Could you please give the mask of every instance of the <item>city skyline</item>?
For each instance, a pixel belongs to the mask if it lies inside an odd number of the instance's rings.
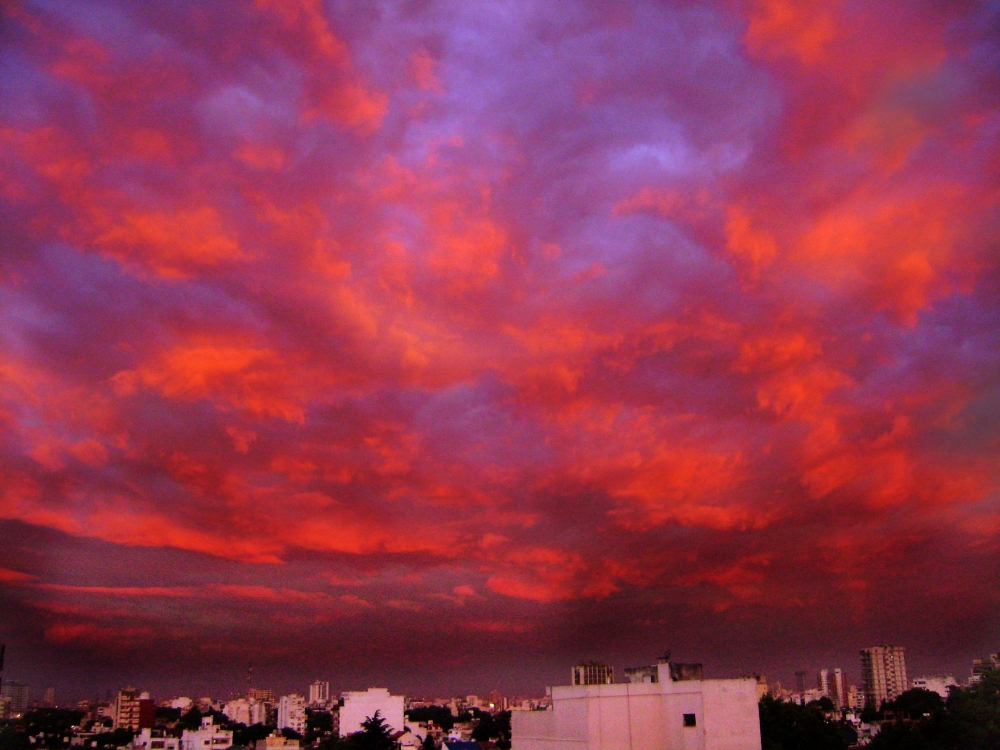
[[[841,668],[859,681],[858,651],[876,644],[904,644],[909,675],[965,674],[970,658],[996,652],[1000,638],[1000,119],[1000,43],[996,3],[755,0],[658,1],[264,0],[243,3],[17,0],[0,6],[0,642],[8,644],[3,677],[74,695],[133,684],[169,693],[243,686],[250,664],[255,684],[282,690],[322,675],[346,690],[382,684],[407,694],[497,690],[526,694],[565,682],[573,665],[596,659],[622,672],[670,648],[680,662],[702,662],[709,677]]]
[[[80,701],[113,701],[114,694],[125,691],[145,692],[158,704],[183,696],[195,702],[207,698],[224,702],[249,698],[277,707],[283,696],[300,696],[303,706],[334,704],[345,695],[362,688],[360,682],[338,684],[336,677],[315,675],[309,680],[274,685],[245,682],[211,690],[194,690],[178,688],[183,682],[173,682],[175,688],[157,691],[147,684],[139,690],[132,685],[107,686],[62,697],[62,703],[53,700],[53,686],[44,687],[44,699],[39,703],[40,686],[35,686],[30,700],[31,704],[71,706]],[[848,689],[857,691],[860,701],[884,688],[876,685],[883,677],[876,677],[871,690],[866,690],[866,671],[871,663],[871,653],[888,649],[898,657],[906,647],[882,645],[860,649],[858,663],[852,667],[839,664],[826,664],[795,672],[793,677],[756,670],[739,674],[707,673],[706,678],[755,677],[778,695],[797,695],[806,700],[810,694],[827,695],[839,706],[846,701]],[[641,664],[619,667],[619,677],[614,677],[615,665],[593,660],[582,660],[572,666],[570,678],[537,684],[535,690],[514,691],[481,685],[460,690],[417,691],[401,690],[408,700],[433,701],[497,694],[510,698],[541,698],[551,686],[564,685],[647,682],[656,669],[656,662],[667,662],[672,654],[668,651],[666,656]],[[891,692],[877,695],[878,701],[894,697],[916,681],[952,678],[956,685],[974,684],[977,666],[985,660],[977,655],[957,670],[932,672],[902,667],[902,676]],[[371,675],[364,689],[386,684],[378,675]],[[22,680],[7,678],[3,682],[29,687]],[[704,670],[704,664],[699,661],[696,665],[699,676]],[[995,661],[995,653],[987,658]]]

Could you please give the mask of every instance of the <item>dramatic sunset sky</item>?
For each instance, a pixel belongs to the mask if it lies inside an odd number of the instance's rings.
[[[0,635],[7,648],[5,676],[70,698],[132,683],[158,695],[241,689],[251,662],[258,686],[301,690],[317,676],[342,689],[382,685],[408,693],[499,690],[539,694],[582,658],[606,659],[618,668],[649,662],[667,648],[715,676],[840,666],[858,680],[858,649],[881,642],[905,645],[910,673],[967,672],[971,657],[1000,648],[1000,9],[998,2],[731,0],[712,2],[539,2],[259,0],[255,2],[4,2],[0,30]]]

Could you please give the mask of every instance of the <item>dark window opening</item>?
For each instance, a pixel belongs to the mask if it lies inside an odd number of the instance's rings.
[[[683,721],[684,727],[696,727],[696,714],[683,714]]]

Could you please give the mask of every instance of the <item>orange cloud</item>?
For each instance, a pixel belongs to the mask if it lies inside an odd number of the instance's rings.
[[[508,242],[503,228],[488,218],[471,215],[458,206],[442,201],[433,210],[431,218],[433,230],[433,244],[428,261],[431,267],[452,290],[459,292],[484,288],[499,273],[501,260],[508,248]]]
[[[0,301],[0,520],[32,540],[5,546],[0,582],[50,643],[110,653],[142,643],[194,642],[244,660],[248,643],[218,633],[326,632],[345,611],[366,627],[394,611],[400,623],[478,641],[483,633],[520,643],[573,603],[615,623],[610,638],[634,636],[614,609],[651,608],[645,623],[670,622],[663,605],[727,614],[705,621],[755,631],[752,608],[817,611],[816,590],[853,618],[876,612],[888,589],[930,611],[964,579],[983,587],[996,551],[995,370],[997,153],[986,35],[961,7],[747,0],[711,12],[651,9],[641,17],[560,6],[560,13],[516,17],[429,13],[421,4],[374,18],[322,0],[262,1],[234,10],[166,11],[109,3],[125,34],[79,14],[12,5],[7,43],[18,68],[0,122],[0,208],[5,219]],[[884,582],[886,563],[926,572],[926,592]],[[81,586],[50,578],[54,551]],[[97,554],[130,561],[126,586]],[[297,641],[268,647],[284,655],[306,647]]]
[[[288,377],[284,362],[275,350],[248,346],[206,342],[201,344],[181,345],[163,352],[158,358],[135,369],[120,371],[111,380],[119,394],[131,395],[141,388],[154,389],[167,398],[187,401],[207,399],[222,408],[233,408],[260,417],[273,417],[300,422],[305,418],[302,402],[287,391],[294,380]]]
[[[953,222],[949,219],[962,211],[958,203],[959,187],[943,185],[937,186],[920,199],[890,197],[874,202],[865,191],[820,218],[796,246],[798,258],[808,263],[811,272],[835,288],[870,292],[877,309],[887,310],[911,325],[916,321],[916,316],[933,298],[949,289],[951,284],[941,277],[938,269],[950,266],[955,239]],[[926,200],[932,196],[934,200],[929,206]]]
[[[268,171],[278,171],[284,168],[289,160],[283,149],[265,144],[247,143],[239,147],[234,153],[235,157],[253,168]]]
[[[157,634],[150,628],[123,627],[125,628],[107,627],[89,623],[58,623],[45,628],[44,637],[46,641],[57,644],[80,643],[92,645],[107,645],[113,643],[144,641],[152,639]]]
[[[826,61],[828,47],[838,34],[838,23],[834,12],[837,3],[828,3],[823,0],[757,0],[753,3],[746,35],[747,47],[752,54],[769,58],[791,57],[806,66],[814,66]]]
[[[345,82],[334,85],[319,85],[313,95],[311,105],[307,112],[307,117],[325,116],[337,122],[366,133],[373,132],[379,128],[388,110],[388,97],[382,93],[353,82]]]
[[[725,226],[727,249],[743,263],[747,266],[749,277],[753,280],[758,279],[762,270],[773,263],[778,254],[778,249],[775,239],[768,233],[752,226],[749,214],[741,206],[731,206],[727,211],[727,217]]]
[[[223,228],[219,214],[211,205],[172,213],[125,213],[120,223],[103,232],[96,240],[97,246],[107,253],[124,260],[138,259],[166,278],[182,278],[201,268],[243,260],[245,256],[235,238]]]
[[[22,572],[0,567],[0,582],[14,585],[34,581],[36,576],[28,574]]]
[[[321,0],[255,0],[257,7],[277,16],[286,28],[300,32],[297,38],[306,40],[308,48],[315,56],[332,61],[336,65],[342,67],[349,65],[349,53],[347,47],[331,30],[325,15]]]

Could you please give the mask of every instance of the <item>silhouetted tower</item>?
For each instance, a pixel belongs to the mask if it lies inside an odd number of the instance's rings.
[[[796,681],[796,687],[798,692],[803,693],[805,690],[805,679],[806,671],[796,671],[795,675]]]

